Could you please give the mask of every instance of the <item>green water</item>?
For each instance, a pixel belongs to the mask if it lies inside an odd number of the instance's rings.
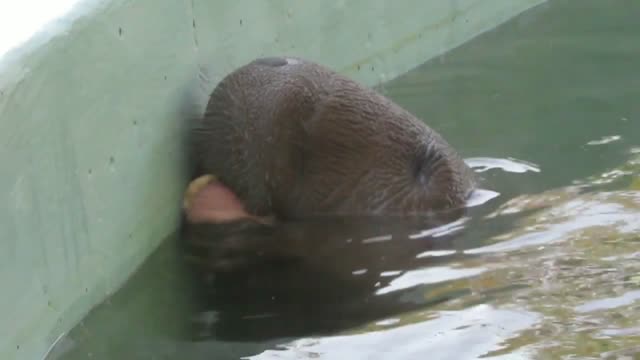
[[[333,275],[306,273],[298,275],[266,274],[258,284],[236,283],[221,303],[204,302],[201,288],[184,268],[173,238],[165,243],[119,293],[91,313],[81,324],[59,341],[50,359],[360,359],[640,359],[640,100],[640,2],[633,0],[556,0],[543,5],[385,85],[381,90],[443,134],[473,165],[487,165],[490,169],[480,172],[482,187],[501,195],[471,210],[470,219],[427,245],[416,240],[379,248],[361,245],[343,256],[361,256],[357,263],[320,258],[316,263]],[[291,283],[301,290],[294,296],[282,289]],[[360,264],[369,266],[363,280],[352,280],[363,274]]]

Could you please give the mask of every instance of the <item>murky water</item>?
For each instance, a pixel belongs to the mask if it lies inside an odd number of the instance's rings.
[[[468,217],[430,231],[420,231],[421,224],[409,224],[405,230],[394,228],[392,237],[372,224],[346,225],[342,223],[308,225],[306,235],[323,239],[312,249],[304,271],[281,271],[266,269],[250,276],[224,278],[217,289],[203,288],[182,265],[173,240],[166,242],[120,292],[96,310],[59,343],[49,359],[306,359],[640,359],[640,100],[640,2],[632,0],[558,0],[547,3],[384,86],[383,92],[422,117],[457,147],[482,178],[482,189]],[[295,250],[300,240],[293,235],[286,245]]]

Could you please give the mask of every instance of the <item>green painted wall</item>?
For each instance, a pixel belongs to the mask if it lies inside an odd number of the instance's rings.
[[[307,57],[326,64],[371,85],[388,80],[498,24],[543,0],[401,0],[262,1],[240,0],[115,0],[82,2],[74,12],[0,60],[0,224],[2,238],[0,244],[0,359],[39,359],[62,333],[79,321],[89,309],[118,288],[158,243],[175,229],[184,181],[182,166],[183,119],[201,112],[208,94],[224,74],[259,55],[287,54]]]

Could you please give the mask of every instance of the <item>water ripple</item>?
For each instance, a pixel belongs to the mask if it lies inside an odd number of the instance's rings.
[[[640,300],[640,290],[636,290],[634,291],[630,291],[620,296],[608,298],[593,300],[578,306],[575,309],[575,311],[580,313],[611,309],[623,306],[630,305]]]
[[[466,164],[476,172],[484,172],[493,169],[500,169],[506,172],[516,173],[535,172],[540,172],[540,169],[538,165],[525,161],[511,158],[474,157],[476,158],[469,158],[465,159]]]
[[[440,267],[433,267],[409,271],[391,281],[389,285],[376,291],[376,295],[381,295],[396,291],[405,289],[420,285],[432,284],[476,276],[486,271],[486,268],[472,268],[458,269],[445,266]]]
[[[280,349],[269,350],[246,359],[258,360],[267,359],[301,359],[306,358],[329,359],[399,359],[479,359],[485,357],[487,353],[498,351],[504,347],[504,342],[518,333],[535,325],[539,320],[539,314],[520,310],[502,310],[489,305],[479,305],[464,310],[439,312],[435,319],[401,326],[384,328],[378,331],[349,335],[301,339],[285,345]],[[467,344],[461,348],[460,344]]]
[[[598,145],[602,145],[617,141],[621,139],[621,136],[617,135],[612,135],[614,136],[605,136],[598,140],[594,140],[587,142],[587,145],[592,145],[590,146]]]
[[[493,199],[501,195],[499,193],[494,191],[483,189],[477,189],[472,192],[470,197],[467,201],[466,207],[473,207],[478,206],[484,204]]]

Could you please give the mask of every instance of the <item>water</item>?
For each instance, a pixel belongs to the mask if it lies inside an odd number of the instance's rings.
[[[632,0],[556,0],[535,8],[505,25],[383,86],[382,91],[437,129],[467,158],[481,177],[484,191],[466,219],[433,231],[420,231],[419,224],[390,238],[376,232],[376,226],[317,226],[311,234],[326,240],[310,253],[307,271],[285,272],[265,269],[244,282],[234,278],[226,279],[225,292],[208,293],[183,266],[173,238],[166,242],[120,292],[90,314],[77,328],[60,340],[49,359],[310,359],[640,359],[640,160],[640,44],[640,3]],[[296,238],[291,237],[288,249],[298,250]]]

